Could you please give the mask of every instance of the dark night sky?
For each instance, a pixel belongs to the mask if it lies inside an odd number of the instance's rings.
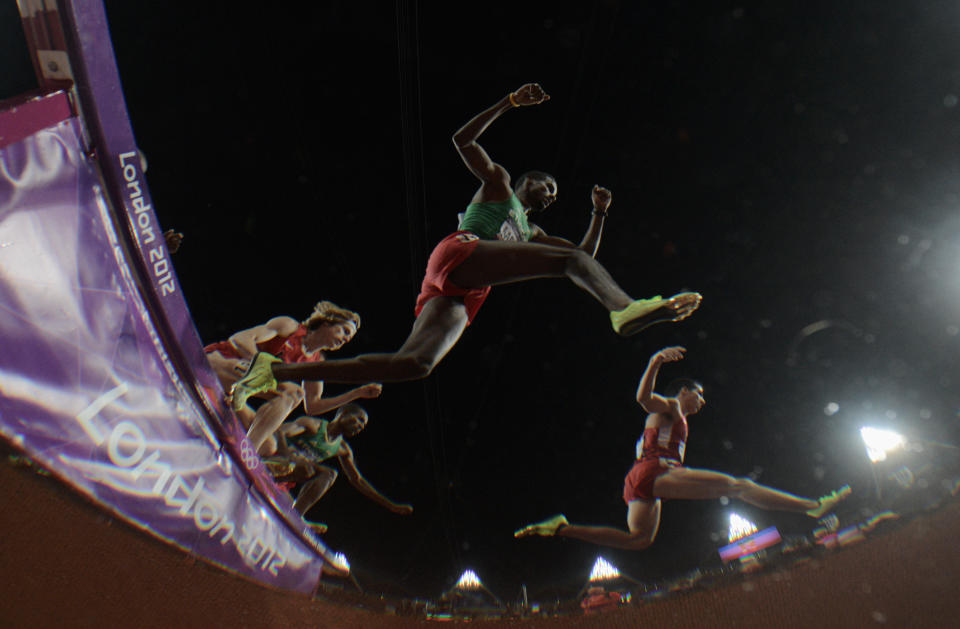
[[[850,501],[851,518],[869,504],[870,472],[856,428],[868,422],[932,441],[957,442],[960,229],[959,6],[947,1],[640,3],[618,1],[494,3],[424,2],[399,14],[394,3],[323,2],[244,9],[235,4],[106,1],[134,132],[149,161],[148,180],[161,223],[187,233],[175,265],[201,337],[209,342],[282,313],[303,319],[320,298],[360,311],[364,326],[341,355],[395,349],[407,334],[424,261],[434,243],[451,230],[476,186],[448,139],[461,124],[524,82],[539,81],[553,98],[542,106],[507,112],[480,140],[491,156],[514,174],[536,168],[557,174],[561,200],[537,221],[546,231],[578,241],[589,220],[589,189],[595,182],[613,189],[614,200],[598,258],[636,297],[695,288],[706,297],[695,317],[623,340],[610,331],[603,309],[565,280],[497,288],[461,342],[427,382],[387,385],[381,399],[367,402],[371,426],[353,442],[359,466],[383,493],[416,506],[410,518],[392,515],[360,497],[343,478],[311,515],[330,524],[327,543],[347,554],[361,583],[375,591],[434,597],[470,567],[502,598],[514,599],[525,582],[535,600],[580,587],[598,552],[631,576],[653,582],[717,560],[711,533],[724,532],[729,508],[715,502],[666,504],[658,542],[642,553],[602,549],[567,540],[514,540],[510,533],[523,523],[563,511],[571,521],[625,525],[621,488],[644,417],[632,396],[649,355],[666,344],[687,346],[687,360],[665,368],[661,383],[683,374],[703,380],[709,406],[692,420],[686,463],[742,475],[801,494],[818,495],[847,481],[860,491]],[[737,506],[737,511],[762,526],[802,535],[812,526],[805,518]],[[802,339],[800,329],[822,319],[840,323]]]

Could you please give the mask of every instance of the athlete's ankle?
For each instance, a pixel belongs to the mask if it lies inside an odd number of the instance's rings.
[[[622,302],[618,301],[609,309],[611,313],[621,312],[632,304],[635,300],[628,298],[628,300]]]

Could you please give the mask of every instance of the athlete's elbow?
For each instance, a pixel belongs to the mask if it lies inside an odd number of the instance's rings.
[[[573,248],[578,250],[595,259],[598,251],[598,247],[587,244],[582,244],[575,246],[571,243],[565,245],[568,247]]]
[[[642,533],[633,533],[626,545],[628,550],[644,550],[650,547],[653,543],[656,534]]]
[[[304,410],[306,415],[313,416],[321,415],[333,409],[333,406],[326,401],[328,400],[316,399],[312,400],[308,399],[304,401]]]

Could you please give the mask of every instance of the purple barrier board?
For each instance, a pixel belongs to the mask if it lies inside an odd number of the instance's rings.
[[[116,236],[127,245],[129,263],[142,282],[142,293],[172,361],[176,364],[172,377],[182,374],[183,386],[191,390],[195,400],[206,408],[207,414],[236,460],[243,461],[257,487],[273,504],[279,515],[314,545],[318,552],[329,560],[332,554],[316,538],[293,509],[289,496],[275,485],[245,436],[245,429],[223,403],[223,392],[215,375],[208,365],[201,342],[181,291],[153,205],[127,113],[104,10],[100,0],[61,0],[60,5],[70,62],[77,80],[76,89],[86,132],[92,143],[104,184],[104,192],[123,227]]]
[[[79,120],[69,118],[0,149],[0,345],[0,433],[97,502],[164,539],[248,577],[281,588],[310,593],[318,581],[323,563],[316,548],[279,516],[274,506],[251,483],[251,477],[211,430],[209,409],[193,394],[170,359],[121,242],[99,174],[84,153]],[[206,394],[208,401],[219,399],[219,386]]]
[[[85,130],[84,138],[89,138],[104,184],[104,192],[117,219],[118,239],[124,244],[128,262],[139,281],[140,290],[172,364],[169,372],[185,395],[192,395],[194,402],[204,407],[208,422],[205,426],[215,431],[228,454],[247,468],[247,476],[274,507],[275,512],[327,561],[333,561],[333,556],[293,509],[289,495],[276,486],[245,436],[245,429],[223,402],[223,392],[206,359],[201,342],[180,289],[153,205],[127,113],[103,5],[100,0],[60,0],[58,4],[71,66],[77,82],[76,90]]]

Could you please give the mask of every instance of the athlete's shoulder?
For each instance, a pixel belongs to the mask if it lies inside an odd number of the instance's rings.
[[[665,412],[656,412],[648,414],[646,423],[647,427],[656,427],[683,421],[683,416],[680,411],[678,402],[673,398],[666,398],[669,410]]]
[[[658,428],[665,425],[673,423],[675,421],[673,417],[670,413],[658,412],[648,413],[645,424],[645,428]]]
[[[288,336],[292,334],[298,330],[300,323],[295,319],[289,316],[278,316],[270,319],[266,324],[266,326],[276,331],[279,335]]]

